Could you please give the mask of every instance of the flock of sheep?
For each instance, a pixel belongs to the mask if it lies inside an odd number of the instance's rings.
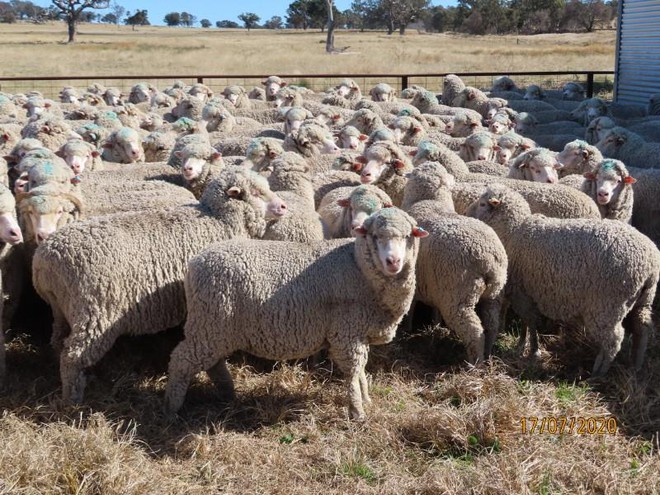
[[[70,403],[84,400],[85,372],[108,352],[119,336],[154,333],[183,324],[185,337],[171,354],[165,398],[167,411],[178,412],[194,375],[205,370],[220,391],[231,397],[234,385],[224,359],[237,350],[276,360],[305,358],[325,349],[347,379],[350,418],[361,419],[369,399],[365,369],[370,345],[387,344],[416,300],[432,306],[465,346],[469,362],[477,364],[489,357],[507,307],[527,324],[519,349],[539,353],[538,332],[548,320],[586,328],[599,350],[591,376],[605,374],[622,346],[624,317],[632,338],[632,365],[639,370],[653,328],[652,311],[660,268],[660,97],[652,96],[648,108],[608,103],[596,98],[585,99],[581,85],[569,82],[561,91],[517,87],[509,77],[500,77],[488,91],[466,86],[457,75],[446,76],[441,95],[415,85],[397,93],[388,84],[378,84],[366,94],[350,78],[320,94],[271,76],[252,90],[230,85],[218,96],[206,85],[176,83],[162,91],[145,83],[136,84],[128,94],[93,83],[85,92],[65,86],[57,103],[37,93],[0,94],[0,149],[3,183],[0,187],[0,263],[4,295],[3,328],[9,328],[25,286],[31,283],[53,312],[52,345],[59,357],[63,399]],[[0,381],[5,377],[4,332],[0,332]]]

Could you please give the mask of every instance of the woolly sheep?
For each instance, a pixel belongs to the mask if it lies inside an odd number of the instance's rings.
[[[559,152],[564,148],[566,144],[578,138],[582,137],[584,133],[558,133],[554,134],[532,134],[531,136],[539,147],[547,148],[555,152]]]
[[[458,75],[450,74],[445,76],[443,82],[442,100],[442,104],[447,105],[451,105],[455,97],[465,89],[465,85]]]
[[[256,171],[260,171],[265,167],[273,160],[280,156],[284,153],[284,149],[282,145],[282,141],[272,138],[253,138],[246,150],[245,159],[242,164],[243,167],[251,168]]]
[[[637,134],[622,127],[614,127],[595,145],[605,157],[621,160],[629,167],[650,168],[660,167],[660,143],[650,143],[645,141]]]
[[[141,139],[137,131],[127,126],[113,132],[107,139],[103,146],[102,158],[106,161],[121,163],[132,163],[145,161],[144,151],[142,145]]]
[[[451,121],[446,126],[444,131],[453,137],[466,137],[484,129],[481,123],[481,118],[477,118],[473,115],[463,113],[459,113],[454,115]]]
[[[211,180],[221,171],[224,166],[220,153],[208,144],[198,143],[190,143],[180,150],[175,152],[181,163],[181,172],[186,186],[194,195],[196,199],[200,199]]]
[[[284,134],[288,135],[294,130],[298,130],[303,122],[307,119],[312,119],[313,115],[307,109],[300,107],[291,107],[285,112],[284,117]]]
[[[464,143],[460,149],[459,155],[464,161],[485,160],[495,160],[498,144],[498,136],[486,131],[479,131],[466,137]]]
[[[94,124],[107,128],[105,129],[114,130],[120,129],[123,126],[116,113],[109,110],[100,112],[94,120]]]
[[[277,76],[270,76],[261,82],[263,86],[264,84],[265,88],[266,101],[275,101],[277,92],[282,88],[286,86],[287,82]]]
[[[505,134],[511,130],[514,126],[514,122],[507,114],[503,113],[497,113],[490,119],[490,123],[488,125],[488,131],[492,133],[497,135],[501,135]]]
[[[562,178],[572,174],[577,174],[581,175],[585,173],[594,171],[603,158],[601,153],[596,147],[589,144],[585,141],[577,139],[566,144],[563,150],[556,155],[556,160],[561,166],[558,176]]]
[[[362,97],[361,91],[359,86],[353,79],[343,79],[340,83],[327,93],[325,97],[322,99],[322,103],[337,106],[343,108],[354,108],[357,103]]]
[[[124,334],[153,333],[178,325],[184,320],[186,311],[182,284],[187,261],[209,243],[237,236],[261,236],[265,230],[265,214],[282,215],[284,203],[269,188],[265,179],[248,170],[237,168],[223,171],[207,188],[198,205],[151,212],[127,213],[72,224],[64,231],[55,233],[37,249],[33,262],[33,280],[36,291],[51,307],[54,316],[52,343],[60,353],[60,369],[63,397],[66,402],[80,402],[83,397],[85,382],[85,368],[93,365],[110,349],[119,336]],[[154,267],[162,267],[157,278],[153,276]],[[103,256],[97,256],[102,245]]]
[[[108,106],[116,107],[122,104],[122,93],[120,89],[113,87],[109,87],[111,88],[106,88],[106,91],[102,95],[105,102]]]
[[[340,170],[331,170],[326,172],[314,174],[312,177],[312,183],[314,190],[314,199],[315,209],[318,209],[320,203],[325,195],[331,191],[340,187],[353,187],[361,185],[360,175],[352,171]]]
[[[632,185],[637,181],[629,173],[624,164],[620,160],[606,159],[599,163],[594,171],[586,173],[581,189],[586,194],[590,196],[597,204],[602,217],[613,220],[617,220],[627,223],[631,223],[633,209],[634,191]]]
[[[171,155],[176,143],[176,135],[170,132],[156,131],[150,133],[142,139],[142,144],[145,158],[144,162],[167,162]]]
[[[4,95],[0,95],[0,116],[9,118],[10,119],[15,119],[19,118],[19,111],[14,102],[10,99]]]
[[[420,122],[412,117],[404,116],[398,116],[389,127],[393,130],[394,137],[394,141],[398,144],[409,146],[415,146],[424,139],[428,138],[428,134]],[[377,139],[375,135],[373,139]]]
[[[507,256],[502,244],[493,230],[477,220],[454,214],[450,190],[453,185],[453,179],[439,163],[427,162],[417,167],[410,173],[406,184],[403,203],[408,211],[429,234],[428,240],[421,244],[416,269],[417,276],[416,299],[439,310],[446,325],[459,336],[467,348],[468,360],[473,364],[481,361],[489,355],[499,328],[499,317],[502,305],[502,295],[507,273]],[[440,205],[440,212],[449,206],[450,211],[438,214],[436,205]]]
[[[41,142],[43,146],[53,151],[57,151],[70,137],[81,137],[73,132],[68,122],[58,117],[48,114],[43,114],[39,120],[32,121],[23,128],[21,135],[24,138],[28,138],[37,139]]]
[[[3,297],[0,306],[0,320],[3,324],[0,328],[0,387],[4,384],[6,372],[5,351],[5,342],[4,331],[10,327],[11,319],[16,309],[22,285],[22,273],[17,273],[20,264],[16,254],[20,255],[19,250],[13,247],[23,242],[21,230],[16,220],[15,211],[15,202],[14,197],[6,186],[0,184],[0,243],[2,247],[0,251],[0,293]]]
[[[396,94],[394,89],[389,85],[385,83],[379,83],[370,90],[369,93],[373,101],[380,102],[389,102],[396,101]]]
[[[150,101],[154,92],[147,83],[137,83],[131,87],[128,99],[129,103],[137,104],[142,102],[146,102]]]
[[[599,117],[592,120],[587,127],[584,138],[587,143],[591,145],[595,145],[604,138],[611,129],[617,126],[612,118],[605,116]]]
[[[536,143],[533,141],[518,134],[514,131],[511,131],[500,136],[497,142],[498,148],[496,158],[497,162],[503,165],[508,164],[511,159],[517,157],[523,152],[532,148],[536,147]]]
[[[562,90],[562,96],[564,100],[570,100],[579,101],[584,100],[585,96],[585,91],[582,85],[578,83],[574,82],[568,82],[563,85]]]
[[[555,110],[556,108],[552,105],[546,102],[538,100],[526,100],[511,100],[508,102],[508,106],[515,111],[520,112],[534,112]]]
[[[598,98],[591,98],[582,101],[576,109],[571,112],[572,119],[587,127],[592,120],[602,116],[613,117],[606,103],[602,100]]]
[[[536,148],[523,153],[513,160],[509,169],[509,178],[543,183],[556,184],[559,180],[557,171],[562,166],[557,162],[556,154],[545,148]]]
[[[395,206],[400,205],[403,197],[403,189],[405,185],[405,174],[412,170],[412,164],[408,156],[400,147],[393,143],[387,142],[377,142],[370,146],[365,150],[363,159],[365,165],[361,172],[360,179],[363,184],[371,184],[376,185],[387,193],[392,200]]]
[[[279,157],[272,161],[268,167],[271,171],[268,180],[272,191],[274,192],[286,202],[288,212],[286,217],[269,222],[262,238],[267,240],[290,241],[308,243],[324,239],[323,225],[320,217],[314,208],[314,191],[310,175],[310,168],[303,157],[298,154],[290,152],[286,152]]]
[[[201,83],[194,83],[190,88],[187,93],[193,97],[200,99],[203,103],[204,102],[213,97],[213,91],[208,86]]]
[[[347,125],[343,127],[337,136],[339,146],[344,149],[348,149],[360,152],[364,150],[365,142],[369,137],[361,132],[355,127]]]
[[[536,85],[529,85],[526,89],[523,98],[525,100],[542,100],[546,98],[545,92],[540,86]]]
[[[368,185],[362,185],[355,187],[345,187],[334,189],[324,196],[319,206],[318,211],[323,223],[326,238],[342,238],[353,237],[357,228],[362,226],[367,217],[383,208],[392,207],[392,200],[387,194],[376,186]]]
[[[381,117],[373,111],[366,109],[362,109],[355,112],[352,118],[344,125],[356,127],[362,134],[369,135],[377,129],[384,127],[384,123]]]
[[[476,217],[491,226],[502,240],[509,258],[509,271],[506,292],[513,310],[531,327],[531,353],[538,353],[538,340],[536,332],[539,327],[541,314],[554,320],[583,324],[591,336],[601,347],[593,367],[592,377],[602,376],[606,373],[619,350],[624,336],[622,321],[627,313],[631,321],[633,334],[632,363],[636,369],[641,368],[649,334],[652,330],[651,308],[660,272],[660,253],[647,237],[622,222],[554,219],[532,215],[528,205],[519,194],[501,185],[493,185],[480,199],[475,212]]]
[[[400,210],[389,207],[368,218],[355,241],[326,241],[310,246],[301,244],[245,241],[218,243],[208,248],[190,262],[185,284],[189,305],[184,339],[172,353],[168,370],[169,377],[165,396],[167,409],[173,413],[181,408],[190,380],[199,370],[210,370],[216,385],[233,395],[233,383],[223,360],[236,350],[245,350],[270,359],[286,359],[307,357],[326,347],[337,367],[346,375],[349,399],[349,417],[358,420],[364,419],[363,402],[370,403],[365,369],[369,346],[388,343],[393,339],[397,326],[410,305],[414,293],[415,277],[414,265],[419,247],[418,238],[428,234],[416,227],[414,220]],[[302,339],[295,330],[298,321],[305,321],[305,335]]]
[[[233,108],[241,108],[248,109],[253,107],[251,100],[248,99],[245,89],[240,86],[235,85],[226,87],[223,91],[222,94],[230,104]]]
[[[80,175],[86,170],[92,170],[103,166],[102,165],[99,151],[92,144],[80,139],[70,139],[58,150],[57,154],[62,157],[73,171],[75,175]]]
[[[313,121],[305,121],[297,131],[293,131],[285,138],[283,146],[286,151],[296,151],[307,157],[310,157],[321,154],[329,154],[338,153],[340,150],[334,141],[332,133],[325,127]]]

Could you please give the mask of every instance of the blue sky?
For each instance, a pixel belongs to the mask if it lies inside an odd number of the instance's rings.
[[[230,20],[238,22],[238,15],[245,12],[255,12],[261,19],[261,23],[273,16],[278,15],[284,19],[286,15],[286,11],[292,0],[241,0],[237,1],[181,0],[111,0],[111,3],[115,2],[132,12],[138,9],[147,9],[151,24],[160,25],[164,24],[163,19],[168,12],[180,12],[185,11],[195,16],[198,22],[205,18],[210,20],[214,24],[219,20]],[[336,0],[336,5],[339,10],[345,10],[349,8],[353,0]],[[432,5],[456,5],[456,0],[432,0]],[[52,4],[46,0],[39,0],[32,3],[46,7]]]

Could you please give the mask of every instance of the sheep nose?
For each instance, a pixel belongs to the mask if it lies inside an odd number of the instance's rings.
[[[557,182],[557,180],[556,179],[551,177],[552,178],[548,178],[546,182],[549,183],[553,184]]]
[[[20,231],[21,230],[13,229],[13,228],[9,230],[9,237],[10,237],[12,241],[18,242],[22,241],[22,235]]]
[[[386,258],[386,262],[387,268],[390,271],[396,271],[400,268],[401,264],[401,260],[400,258],[396,256],[391,255]]]
[[[477,157],[478,160],[486,160],[486,156],[483,154],[479,154]]]

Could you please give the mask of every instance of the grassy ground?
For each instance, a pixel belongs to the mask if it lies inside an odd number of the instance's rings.
[[[330,363],[273,363],[239,355],[231,358],[230,366],[238,393],[233,403],[220,403],[203,373],[190,389],[180,417],[172,421],[161,413],[167,356],[181,335],[175,330],[158,336],[121,339],[110,354],[92,371],[84,407],[65,407],[60,403],[57,364],[46,345],[47,333],[41,324],[11,331],[8,355],[9,381],[0,402],[4,414],[0,420],[0,494],[60,493],[65,494],[308,494],[312,493],[347,494],[655,494],[660,492],[660,347],[654,339],[643,370],[635,377],[624,364],[625,352],[618,358],[605,381],[589,385],[582,381],[595,357],[594,346],[581,334],[545,335],[542,360],[534,362],[519,358],[516,351],[516,323],[498,339],[494,360],[476,369],[463,364],[464,349],[446,330],[417,321],[413,335],[399,335],[392,344],[372,349],[368,368],[373,404],[367,408],[368,419],[362,423],[347,421],[346,388]],[[560,435],[562,418],[569,418]]]
[[[62,23],[40,25],[26,24],[4,25],[0,31],[0,60],[11,61],[3,64],[3,76],[33,77],[42,76],[92,76],[94,81],[110,75],[142,76],[226,75],[273,74],[393,74],[463,72],[562,71],[613,70],[615,32],[611,31],[582,34],[522,36],[469,36],[449,34],[421,34],[413,30],[403,37],[376,32],[336,32],[336,47],[350,47],[341,55],[325,55],[325,34],[315,31],[228,30],[155,27],[140,27],[133,31],[130,27],[82,24],[79,28],[78,43],[71,45],[65,44],[66,30]],[[39,88],[53,95],[67,82],[3,83],[1,90],[13,92]],[[408,81],[437,91],[441,86],[440,78],[417,78]],[[328,79],[301,81],[320,91],[337,82]],[[221,78],[204,80],[215,89],[221,89],[231,82]],[[535,82],[549,86],[558,85],[561,81],[545,79],[519,81],[523,84]],[[365,87],[381,81],[398,85],[398,79],[358,80]],[[108,81],[106,83],[126,89],[137,81]],[[171,78],[159,79],[155,77],[151,81],[158,87],[169,85]],[[259,80],[246,79],[235,82],[248,86],[259,84]],[[467,79],[467,84],[480,85],[491,82]],[[72,84],[84,87],[91,81],[79,81]]]

